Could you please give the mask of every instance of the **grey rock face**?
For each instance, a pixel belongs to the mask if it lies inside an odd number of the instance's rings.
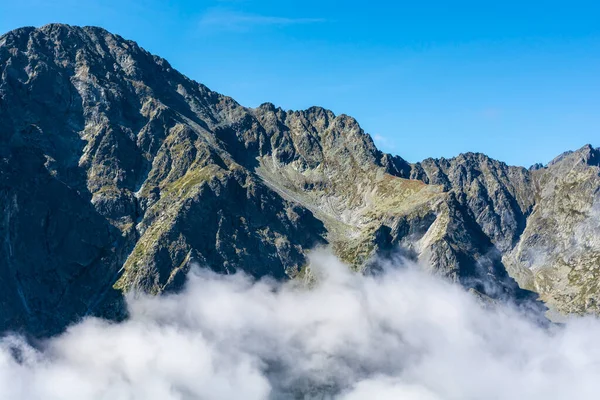
[[[124,316],[121,292],[134,289],[157,294],[179,288],[193,262],[225,274],[243,270],[256,277],[271,276],[280,279],[307,275],[305,252],[318,245],[330,245],[339,256],[357,269],[374,268],[372,256],[401,248],[406,255],[431,265],[432,272],[456,281],[482,296],[518,300],[536,298],[531,292],[519,288],[507,269],[522,283],[521,272],[530,269],[519,249],[530,247],[530,233],[543,204],[561,201],[566,194],[557,190],[572,154],[546,168],[528,170],[509,166],[479,154],[465,154],[450,160],[427,160],[413,165],[399,157],[381,153],[354,118],[317,107],[302,111],[285,111],[269,103],[252,110],[183,76],[162,59],[103,29],[52,24],[39,28],[22,28],[0,37],[0,202],[3,212],[0,221],[0,283],[5,286],[0,294],[0,329],[22,329],[37,335],[52,334],[80,317],[92,314],[118,319]],[[597,150],[590,149],[587,164],[581,165],[578,177],[585,202],[598,185],[592,174]],[[569,232],[547,231],[549,237],[561,241]],[[522,284],[526,288],[538,290],[549,301],[555,301],[536,285]]]
[[[509,270],[522,286],[537,291],[545,301],[555,309],[563,313],[583,313],[600,311],[600,178],[600,151],[588,145],[574,152],[565,153],[554,160],[546,168],[535,171],[533,176],[536,187],[536,204],[517,245],[505,255],[505,262]]]
[[[217,134],[240,122],[248,112],[232,100],[215,93],[175,72],[166,61],[151,55],[134,44],[99,28],[81,28],[52,24],[39,29],[23,28],[4,35],[0,40],[0,152],[1,162],[0,201],[3,207],[0,273],[6,288],[1,294],[0,329],[24,329],[34,334],[50,334],[63,328],[68,323],[91,313],[120,319],[124,313],[121,290],[133,288],[155,293],[180,286],[185,272],[193,260],[227,274],[241,268],[256,276],[271,275],[279,279],[295,272],[304,264],[304,249],[325,243],[323,224],[302,206],[284,200],[234,160]]]
[[[482,154],[466,153],[450,160],[440,159],[441,160],[428,159],[416,164],[411,173],[411,177],[423,180],[428,183],[442,185],[448,190],[452,189],[456,192],[459,203],[468,209],[471,214],[483,231],[500,251],[505,251],[513,247],[525,227],[527,217],[531,212],[535,199],[531,176],[526,169],[519,167],[510,167],[503,163],[492,159]]]

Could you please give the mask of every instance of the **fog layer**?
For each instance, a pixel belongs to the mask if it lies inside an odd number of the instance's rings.
[[[128,300],[131,319],[117,325],[97,319],[87,319],[35,349],[17,336],[7,336],[0,341],[0,399],[30,399],[59,400],[104,399],[119,400],[332,398],[349,400],[376,399],[433,400],[444,399],[597,399],[600,392],[600,324],[595,318],[574,318],[563,326],[542,327],[511,306],[484,305],[461,288],[421,272],[420,267],[397,261],[376,276],[356,275],[329,253],[317,252],[311,256],[311,269],[318,279],[310,288],[295,282],[254,281],[244,275],[223,276],[195,267],[182,293],[159,297],[134,296]]]

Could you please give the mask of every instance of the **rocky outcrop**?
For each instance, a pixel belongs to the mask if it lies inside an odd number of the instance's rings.
[[[410,177],[429,183],[443,185],[445,189],[456,194],[456,198],[497,251],[506,270],[523,288],[539,293],[541,298],[552,310],[564,313],[599,312],[597,304],[599,292],[597,271],[600,267],[600,221],[600,167],[600,151],[587,144],[579,150],[566,152],[557,157],[545,166],[538,164],[527,170],[520,167],[511,167],[480,154],[467,153],[449,160],[425,160],[412,166]]]
[[[513,247],[518,240],[526,225],[526,220],[532,209],[535,202],[535,193],[531,176],[527,169],[520,167],[512,167],[481,154],[467,153],[449,160],[443,159],[438,160],[428,159],[416,164],[411,171],[411,178],[420,179],[427,183],[441,185],[446,189],[455,191],[459,202],[468,209],[470,213],[482,230],[500,251],[504,252]]]
[[[156,294],[179,288],[193,262],[225,274],[243,270],[256,277],[270,276],[281,279],[306,275],[306,250],[326,244],[356,269],[374,268],[373,256],[401,249],[406,256],[424,261],[433,272],[460,283],[482,297],[516,300],[535,299],[531,291],[520,289],[507,270],[526,288],[538,290],[549,302],[556,300],[536,285],[523,249],[529,248],[541,208],[563,200],[568,191],[557,190],[568,174],[564,166],[571,154],[547,167],[527,169],[507,166],[480,154],[468,153],[450,160],[428,160],[412,165],[401,158],[382,153],[354,119],[316,106],[304,111],[286,111],[269,104],[249,109],[176,72],[168,62],[141,49],[137,44],[98,28],[53,24],[38,28],[22,28],[0,37],[0,202],[3,212],[0,222],[0,280],[5,287],[0,294],[0,329],[23,329],[38,336],[57,332],[68,323],[89,314],[119,319],[124,316],[122,292],[134,289]],[[590,160],[577,175],[585,202],[597,186]],[[548,236],[560,241],[558,232],[548,230]],[[569,268],[577,269],[580,261],[575,260]]]
[[[281,278],[298,271],[304,263],[304,250],[326,242],[323,224],[301,205],[282,199],[228,153],[223,131],[241,122],[249,112],[229,98],[217,94],[173,70],[167,62],[144,51],[135,44],[99,28],[82,28],[53,24],[38,29],[24,28],[8,33],[0,38],[0,147],[2,174],[0,197],[4,210],[0,272],[7,287],[0,296],[3,307],[0,317],[1,328],[22,328],[39,335],[61,330],[67,323],[88,314],[119,317],[123,314],[121,292],[133,288],[156,294],[180,286],[190,263],[195,262],[228,274],[240,268],[258,277],[268,275]]]
[[[545,168],[534,171],[533,176],[535,184],[536,203],[518,243],[504,258],[509,271],[519,282],[521,286],[537,291],[544,300],[556,310],[563,313],[600,312],[600,151],[588,145],[574,152],[565,153],[554,160]]]

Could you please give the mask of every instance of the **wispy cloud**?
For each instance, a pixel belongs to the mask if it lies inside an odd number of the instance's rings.
[[[292,25],[321,23],[327,21],[322,18],[294,18],[278,16],[266,15],[247,13],[223,9],[210,9],[201,16],[199,23],[202,28],[206,28],[235,31],[246,31],[255,27],[266,26],[284,27]]]
[[[503,111],[502,109],[494,107],[489,107],[480,111],[480,113],[485,119],[492,120],[496,120],[502,117]]]
[[[396,148],[396,144],[393,140],[386,136],[379,134],[373,134],[372,137],[376,145],[381,149],[385,151],[394,151]]]
[[[374,134],[373,137],[374,141],[382,144],[386,144],[389,142],[388,138],[379,134]]]

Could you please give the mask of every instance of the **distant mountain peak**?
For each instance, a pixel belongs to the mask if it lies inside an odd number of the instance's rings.
[[[587,144],[574,151],[567,151],[558,156],[548,163],[548,166],[550,166],[565,162],[574,163],[582,162],[588,165],[593,166],[600,166],[600,149],[594,148],[591,144]]]

